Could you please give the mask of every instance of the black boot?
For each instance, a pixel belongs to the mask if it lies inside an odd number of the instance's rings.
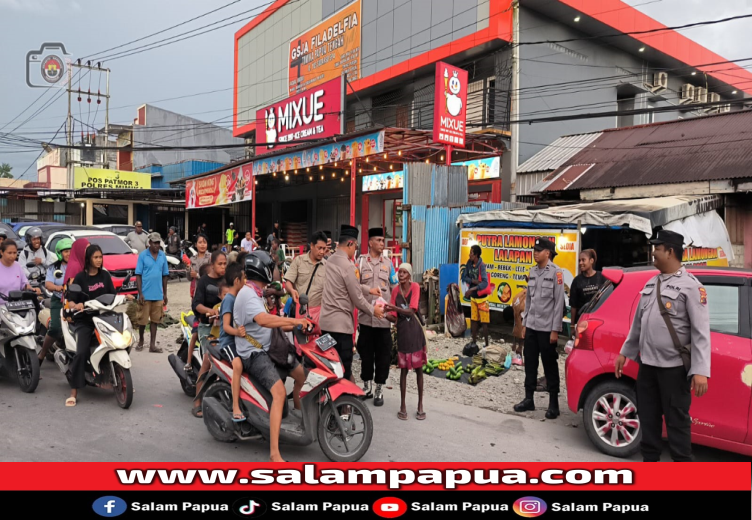
[[[548,409],[545,415],[546,419],[554,419],[559,417],[560,413],[558,399],[558,394],[551,393],[549,396],[549,404]]]
[[[534,401],[532,396],[526,394],[526,398],[521,402],[514,406],[514,411],[519,413],[527,411],[535,411],[535,406]]]

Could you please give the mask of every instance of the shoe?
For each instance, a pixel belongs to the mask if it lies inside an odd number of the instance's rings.
[[[374,398],[374,406],[383,406],[384,402],[383,392],[382,387],[382,385],[378,384],[375,391]]]
[[[512,363],[513,365],[520,366],[524,366],[523,360],[522,360],[521,356],[517,356],[513,358]]]
[[[535,407],[534,402],[532,398],[525,398],[523,401],[514,406],[514,411],[517,412],[534,411]]]
[[[364,381],[363,388],[362,388],[365,395],[361,396],[360,397],[361,400],[365,400],[373,398],[372,386],[372,382],[370,381]]]
[[[549,399],[549,406],[547,411],[545,415],[546,419],[556,419],[560,414],[558,399],[558,394],[550,394]]]

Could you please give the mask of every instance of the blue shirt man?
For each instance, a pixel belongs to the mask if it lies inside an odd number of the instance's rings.
[[[144,335],[146,324],[150,325],[151,341],[149,352],[161,353],[162,349],[156,346],[157,325],[162,323],[164,308],[167,304],[167,282],[169,275],[169,269],[165,254],[161,249],[161,235],[155,232],[149,235],[147,249],[139,254],[135,273],[137,277],[138,299],[137,325],[139,326],[139,343],[135,350],[142,351],[144,344]]]

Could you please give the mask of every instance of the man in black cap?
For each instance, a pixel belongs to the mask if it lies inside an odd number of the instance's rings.
[[[516,412],[533,411],[535,407],[533,398],[537,383],[539,356],[542,362],[549,394],[549,405],[545,417],[549,419],[556,419],[560,414],[558,400],[560,378],[559,374],[557,349],[559,332],[561,332],[565,299],[563,270],[552,262],[556,255],[555,243],[545,238],[538,238],[534,246],[534,260],[536,264],[530,270],[526,300],[526,311],[523,318],[524,334],[525,379],[525,399],[513,407]]]
[[[648,281],[642,291],[629,334],[615,363],[615,376],[621,378],[627,357],[640,363],[636,385],[637,403],[642,434],[641,451],[645,462],[659,462],[662,449],[662,427],[664,418],[673,461],[692,461],[690,406],[693,392],[698,399],[707,392],[711,363],[710,325],[706,290],[699,281],[682,266],[684,237],[680,234],[662,229],[650,243],[654,245],[654,266],[661,272]]]
[[[344,379],[351,380],[351,371],[354,328],[354,307],[358,308],[363,315],[374,316],[380,319],[384,318],[384,306],[375,307],[365,299],[356,273],[357,269],[352,261],[358,248],[358,229],[348,225],[342,225],[339,238],[339,244],[337,250],[327,262],[325,285],[322,300],[322,306],[319,325],[324,334],[329,333],[337,342],[336,346],[344,367]]]
[[[361,359],[361,378],[366,399],[374,397],[374,406],[382,406],[384,402],[382,386],[386,384],[389,373],[392,345],[391,324],[388,320],[375,318],[367,315],[359,316],[359,335],[357,349]],[[380,297],[389,302],[392,288],[397,283],[395,270],[389,259],[383,256],[385,244],[383,228],[370,228],[369,233],[369,255],[360,255],[358,263],[361,287],[365,297],[372,305]],[[374,368],[375,366],[375,395],[372,390],[372,382],[374,378]]]

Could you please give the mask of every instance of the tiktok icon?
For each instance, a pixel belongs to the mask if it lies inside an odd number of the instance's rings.
[[[256,498],[244,498],[234,502],[233,509],[236,514],[242,517],[259,517],[266,513],[267,509],[266,504],[261,500]]]

